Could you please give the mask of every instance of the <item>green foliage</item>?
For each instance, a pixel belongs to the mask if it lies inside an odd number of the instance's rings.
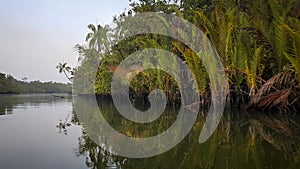
[[[124,20],[124,16],[130,16],[134,13],[143,12],[162,12],[179,16],[190,21],[205,33],[216,49],[226,70],[229,83],[228,85],[237,92],[247,93],[246,98],[251,99],[266,80],[288,68],[297,73],[299,82],[300,76],[300,27],[299,16],[297,12],[298,8],[293,7],[297,2],[293,0],[284,1],[280,0],[256,0],[252,1],[218,0],[209,1],[205,0],[184,0],[186,1],[166,0],[161,1],[153,0],[149,1],[145,0],[131,2],[131,8],[119,16],[114,18],[114,22],[119,26]],[[120,41],[114,46],[110,45],[112,41],[118,40],[118,38],[127,32],[120,27],[117,31],[106,26],[96,25],[89,25],[88,28],[92,31],[86,36],[87,45],[77,45],[78,50],[83,59],[82,64],[79,69],[85,70],[86,75],[80,75],[81,78],[88,78],[84,81],[89,81],[88,77],[93,71],[88,69],[99,59],[99,54],[102,54],[101,63],[97,72],[96,80],[94,89],[87,89],[82,86],[82,93],[110,94],[110,83],[114,71],[109,69],[112,66],[117,65],[125,58],[134,52],[148,48],[157,48],[166,50],[173,53],[185,61],[194,75],[198,84],[198,91],[201,96],[207,94],[207,87],[210,86],[209,77],[206,69],[197,55],[183,44],[174,39],[160,35],[150,34],[136,36]],[[178,90],[176,82],[168,75],[164,72],[160,71],[146,71],[135,78],[131,83],[133,91],[140,93],[148,92],[155,87],[161,88],[167,91],[173,90],[169,96],[172,97]],[[179,36],[186,37],[185,32],[177,32]],[[166,21],[162,18],[161,24],[168,26]],[[213,70],[215,65],[209,65]],[[83,85],[81,84],[76,84],[76,80],[73,85]]]
[[[71,93],[71,84],[67,84],[52,82],[47,82],[33,81],[29,82],[19,81],[13,78],[12,76],[3,74],[4,73],[0,73],[0,94],[7,94],[26,93]]]
[[[0,93],[18,93],[20,92],[19,85],[18,87],[17,82],[12,76],[3,74],[4,73],[0,73]]]

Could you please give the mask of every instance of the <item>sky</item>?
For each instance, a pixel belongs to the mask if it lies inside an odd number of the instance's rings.
[[[77,44],[84,44],[86,35],[89,31],[87,25],[91,23],[96,24],[109,24],[113,21],[113,16],[120,14],[129,8],[129,0],[25,0],[0,0],[0,72],[14,76],[17,80],[27,76],[29,81],[36,80],[45,81],[68,82],[64,75],[57,72],[56,65],[61,62],[66,62],[73,67],[77,65],[78,54],[73,47]]]

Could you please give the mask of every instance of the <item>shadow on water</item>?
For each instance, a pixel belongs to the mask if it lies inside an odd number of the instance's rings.
[[[99,130],[99,129],[83,125],[83,130],[82,135],[79,139],[78,146],[76,150],[76,157],[84,156],[86,160],[85,162],[87,167],[95,169],[106,168],[127,168],[132,169],[137,168],[141,169],[158,168],[163,169],[171,168],[189,169],[226,168],[240,168],[251,169],[255,168],[290,169],[298,168],[300,165],[300,117],[293,114],[287,115],[267,115],[263,113],[251,114],[235,111],[227,111],[224,115],[217,129],[208,141],[202,144],[198,144],[198,138],[206,117],[203,112],[198,115],[197,121],[189,134],[175,147],[164,153],[154,157],[139,159],[131,159],[118,156],[111,152],[109,147],[102,145],[98,145],[89,138],[86,131]],[[137,124],[127,120],[117,112],[112,103],[104,103],[99,106],[102,113],[106,120],[118,131],[130,137],[147,137],[159,134],[171,126],[176,118],[177,110],[169,107],[159,119],[147,124]],[[97,124],[97,115],[89,112],[85,117],[93,123]],[[97,110],[92,110],[89,101],[83,101],[84,107],[87,111],[92,112]],[[75,111],[73,111],[72,123],[80,126]]]

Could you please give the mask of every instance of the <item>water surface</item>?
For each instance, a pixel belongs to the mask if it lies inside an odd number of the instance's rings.
[[[300,165],[300,117],[294,114],[280,115],[269,113],[245,113],[237,111],[229,111],[225,113],[217,129],[210,139],[203,144],[198,144],[198,138],[206,117],[206,113],[199,113],[198,119],[189,135],[174,148],[160,155],[148,158],[138,159],[131,159],[118,156],[110,151],[110,147],[103,144],[99,146],[88,137],[86,131],[97,131],[102,129],[86,126],[78,121],[77,116],[72,105],[72,99],[56,97],[52,94],[44,95],[0,95],[0,169],[51,169],[55,168],[62,169],[106,168],[145,169],[173,169],[177,168],[190,169],[215,168],[213,169],[234,168],[238,169],[242,168],[298,169]],[[131,137],[147,137],[157,135],[168,129],[176,119],[178,109],[169,106],[161,117],[153,122],[141,125],[127,120],[118,113],[111,103],[102,103],[100,107],[102,114],[113,127],[120,132]],[[82,103],[88,113],[86,117],[91,123],[98,124],[98,116],[88,100],[83,99]]]
[[[86,168],[83,157],[78,157],[74,155],[78,146],[78,138],[81,134],[81,126],[73,126],[68,129],[67,133],[62,132],[56,127],[60,121],[60,120],[64,122],[67,116],[72,113],[72,104],[70,99],[56,97],[51,94],[35,94],[33,95],[0,95],[0,167],[2,169],[68,169],[79,169]]]

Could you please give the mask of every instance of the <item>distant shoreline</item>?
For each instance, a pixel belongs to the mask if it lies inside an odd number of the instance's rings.
[[[7,75],[0,72],[0,94],[12,94],[31,93],[71,93],[72,91],[72,87],[71,83],[66,84],[62,83],[52,82],[29,81],[21,81],[17,80],[13,77],[11,75]]]

